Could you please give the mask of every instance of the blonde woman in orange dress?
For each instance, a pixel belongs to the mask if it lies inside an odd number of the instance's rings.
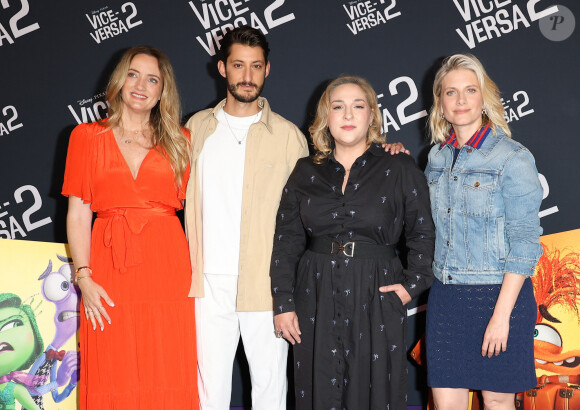
[[[128,49],[113,72],[106,93],[110,106],[107,120],[77,126],[71,134],[62,193],[70,199],[67,220],[68,239],[76,270],[75,281],[81,290],[83,315],[80,329],[81,373],[80,384],[80,409],[198,409],[194,309],[194,300],[187,297],[191,272],[186,238],[175,211],[181,209],[189,172],[188,141],[179,124],[180,106],[173,70],[166,56],[154,48],[142,46]]]

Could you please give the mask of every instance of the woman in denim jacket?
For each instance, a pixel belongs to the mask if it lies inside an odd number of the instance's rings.
[[[533,351],[533,336],[536,314],[536,307],[530,278],[542,251],[538,240],[541,232],[538,213],[542,197],[542,191],[533,157],[525,147],[511,138],[497,86],[487,75],[479,60],[471,55],[458,54],[446,58],[436,75],[433,88],[434,101],[429,120],[431,136],[433,144],[425,172],[429,184],[432,214],[436,227],[436,245],[433,269],[436,279],[430,292],[427,314],[427,349],[428,383],[432,389],[436,409],[468,409],[468,389],[482,390],[486,409],[514,409],[514,394],[536,386]]]

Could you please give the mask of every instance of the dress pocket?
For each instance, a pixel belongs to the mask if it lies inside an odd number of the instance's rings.
[[[383,315],[387,315],[385,316],[388,317],[394,313],[397,318],[406,316],[406,307],[403,305],[401,300],[397,294],[393,291],[380,294],[383,295],[382,305]]]

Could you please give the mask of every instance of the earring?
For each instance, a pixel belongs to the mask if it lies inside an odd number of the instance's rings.
[[[441,115],[441,119],[444,120],[445,118],[443,112]]]
[[[482,111],[482,115],[487,115],[487,112],[485,108],[483,108]]]

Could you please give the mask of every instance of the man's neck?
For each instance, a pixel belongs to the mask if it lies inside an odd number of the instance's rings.
[[[258,103],[258,99],[252,102],[247,103],[238,101],[232,96],[228,93],[225,106],[223,108],[226,113],[233,116],[238,117],[246,117],[254,115],[258,113],[261,109]]]

